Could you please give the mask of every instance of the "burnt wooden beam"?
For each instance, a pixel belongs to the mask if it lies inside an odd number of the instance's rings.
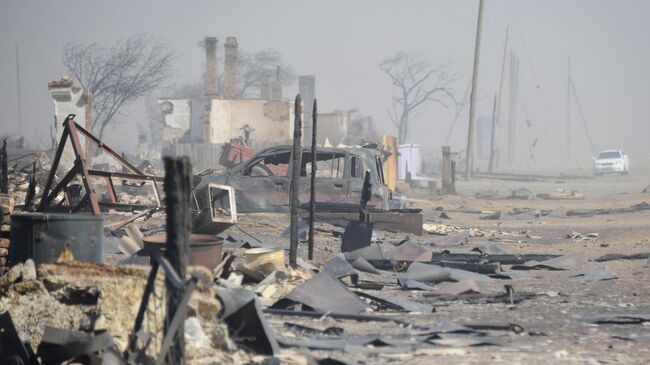
[[[299,205],[300,173],[302,154],[301,135],[302,137],[302,102],[299,93],[295,99],[295,117],[293,137],[292,164],[290,190],[290,241],[289,262],[292,268],[296,269],[297,265],[298,231]]]
[[[165,171],[164,188],[166,196],[166,214],[167,238],[165,256],[182,281],[185,277],[190,253],[189,251],[191,222],[190,210],[191,206],[191,163],[187,156],[164,159]],[[186,307],[183,303],[184,288],[176,286],[167,279],[166,284],[168,300],[165,323],[169,326],[176,311],[183,311],[182,315],[184,319]],[[177,330],[170,349],[168,361],[173,364],[185,364],[185,347],[183,326],[181,325]],[[166,327],[165,334],[170,329]]]
[[[312,144],[311,149],[312,159],[311,170],[310,193],[309,220],[308,254],[308,260],[313,260],[314,232],[314,219],[316,208],[315,196],[316,192],[316,187],[315,189],[316,181],[317,159],[316,153],[317,145],[317,100],[314,98],[312,116]]]

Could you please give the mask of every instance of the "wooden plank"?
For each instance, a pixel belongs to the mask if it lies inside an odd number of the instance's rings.
[[[392,154],[383,161],[383,166],[385,181],[386,184],[391,191],[395,191],[397,184],[397,138],[393,136],[384,135],[382,138],[382,143],[385,149],[392,153]]]

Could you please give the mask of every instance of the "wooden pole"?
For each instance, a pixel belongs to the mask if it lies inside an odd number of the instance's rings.
[[[567,79],[567,99],[566,104],[567,102],[566,108],[567,106],[566,113],[566,158],[570,158],[571,131],[570,105],[571,87],[571,57],[569,54],[568,58]]]
[[[451,194],[451,151],[450,146],[443,146],[442,148],[441,185],[441,194],[445,195],[446,194]]]
[[[314,226],[316,206],[315,196],[316,192],[315,186],[316,184],[317,158],[316,150],[317,148],[317,100],[314,98],[312,116],[312,142],[311,151],[312,157],[310,187],[310,201],[309,224],[308,253],[308,260],[313,260],[314,232]]]
[[[501,71],[499,86],[497,97],[497,106],[495,120],[495,126],[498,125],[501,118],[501,108],[503,97],[503,92],[504,82],[507,51],[508,47],[509,39],[509,26],[507,26],[506,31],[505,42],[502,56]],[[495,167],[493,164],[493,168]]]
[[[483,15],[484,0],[480,0],[477,25],[474,55],[473,75],[472,80],[472,87],[470,97],[470,107],[469,120],[468,137],[466,153],[466,167],[465,176],[467,180],[471,179],[473,166],[473,146],[474,124],[477,93],[478,72],[480,53],[481,35]]]
[[[21,90],[20,67],[19,53],[19,49],[17,43],[15,46],[16,70],[17,86],[18,120],[18,133],[19,137],[22,137],[22,111]]]
[[[191,221],[190,213],[191,181],[191,164],[188,157],[184,156],[176,158],[164,158],[165,171],[164,186],[166,196],[167,230],[166,257],[183,281],[184,280],[189,259],[189,252]],[[168,281],[166,285],[168,301],[165,322],[165,333],[167,333],[167,326],[177,311],[185,311],[186,307],[180,307],[184,290],[175,287]],[[179,325],[169,353],[169,363],[176,364],[185,364],[185,349],[183,325]]]
[[[514,162],[516,157],[516,116],[517,114],[516,109],[517,99],[518,77],[518,60],[515,53],[511,51],[510,76],[509,105],[508,145],[507,156],[508,163]]]
[[[85,97],[86,101],[85,110],[85,116],[84,114],[85,123],[84,128],[88,131],[92,131],[92,95],[89,91],[85,90]],[[85,148],[84,146],[87,162],[90,167],[92,164],[92,152],[91,148],[92,144],[91,140],[89,138],[85,138]]]
[[[491,130],[490,146],[490,150],[488,170],[489,174],[494,172],[494,152],[495,136],[496,120],[497,100],[497,96],[495,93],[494,101],[492,117]]]
[[[300,174],[302,154],[301,135],[302,137],[302,102],[299,93],[295,99],[295,117],[293,138],[292,161],[290,192],[290,239],[289,262],[291,267],[295,269],[297,266],[298,230],[298,218],[300,182]]]

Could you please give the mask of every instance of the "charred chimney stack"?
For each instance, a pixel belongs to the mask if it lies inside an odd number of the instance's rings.
[[[205,37],[204,41],[204,45],[206,54],[206,64],[205,79],[206,95],[214,97],[219,94],[218,82],[217,65],[217,37]]]
[[[229,36],[226,40],[225,45],[224,80],[224,99],[235,99],[237,96],[237,69],[238,47],[238,42],[236,37]]]

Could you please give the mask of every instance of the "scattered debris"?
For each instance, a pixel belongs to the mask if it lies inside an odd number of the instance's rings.
[[[217,296],[221,303],[223,308],[219,315],[228,326],[229,332],[232,339],[240,345],[255,353],[271,355],[279,354],[280,350],[276,339],[260,310],[256,295],[248,290],[241,288],[235,289],[222,289],[217,292]]]
[[[439,287],[426,295],[428,296],[456,296],[466,294],[475,294],[480,293],[480,289],[474,280],[469,279],[453,283],[443,283],[437,286]]]
[[[604,262],[618,260],[637,260],[650,259],[650,252],[645,252],[643,253],[639,253],[627,255],[623,254],[613,253],[603,255],[593,260],[599,262]]]
[[[585,261],[585,257],[582,252],[569,254],[559,257],[552,258],[544,261],[528,261],[523,264],[514,265],[510,268],[514,270],[527,270],[536,269],[559,270],[579,270]]]
[[[609,314],[602,314],[590,316],[582,317],[582,321],[589,323],[598,324],[619,324],[623,325],[628,324],[639,324],[647,322],[650,322],[650,314],[642,313],[611,313]]]
[[[599,268],[583,273],[573,276],[584,282],[600,281],[616,279],[618,278],[616,274],[612,272],[605,268]]]
[[[482,191],[476,192],[474,196],[479,199],[493,199],[497,198],[499,194],[499,190],[484,190]]]
[[[583,234],[579,232],[574,231],[569,234],[566,235],[566,238],[569,238],[573,240],[580,241],[596,241],[598,238],[599,234],[597,233],[591,233]]]
[[[533,195],[531,191],[525,188],[520,188],[518,189],[512,190],[510,196],[507,198],[511,199],[522,200],[527,200],[532,199]]]
[[[345,287],[340,281],[325,273],[320,273],[295,288],[282,299],[275,303],[272,308],[284,309],[296,303],[302,304],[314,310],[324,313],[334,312],[344,314],[358,314],[367,309],[367,305]]]
[[[563,190],[559,190],[547,193],[540,193],[536,195],[538,199],[551,200],[584,200],[584,194],[576,191],[567,192]]]

